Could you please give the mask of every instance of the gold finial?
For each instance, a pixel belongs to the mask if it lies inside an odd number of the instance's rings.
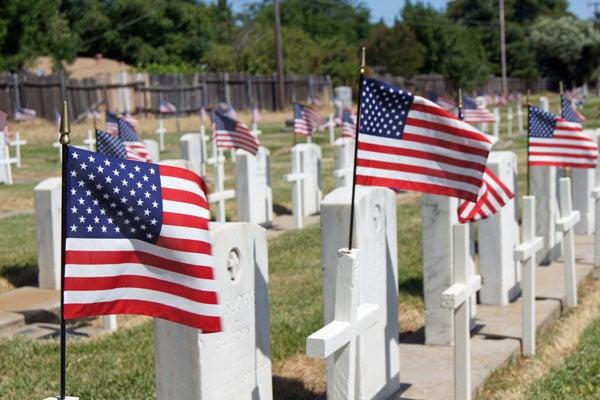
[[[364,74],[365,73],[366,61],[366,47],[364,46],[362,46],[361,51],[361,61],[360,70],[360,74]]]
[[[61,116],[60,127],[60,140],[59,140],[62,145],[68,145],[70,142],[70,124],[68,112],[67,102],[65,100],[63,103],[63,111]]]
[[[563,80],[559,81],[559,91],[560,95],[563,95],[564,91],[563,81],[561,81]]]
[[[458,107],[462,109],[463,107],[463,101],[462,90],[463,89],[459,88],[458,93]]]

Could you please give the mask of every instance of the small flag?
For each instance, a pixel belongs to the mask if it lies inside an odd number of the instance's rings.
[[[570,99],[566,95],[561,95],[561,113],[563,118],[567,121],[576,123],[580,123],[584,120],[580,118],[581,114],[577,112],[572,103]]]
[[[120,139],[127,150],[126,155],[127,159],[145,162],[152,162],[150,155],[145,144],[131,125],[123,119],[118,117],[114,113],[108,112],[106,114],[106,133]],[[107,154],[117,156],[114,152],[105,152],[101,151],[98,145],[98,151],[103,154]]]
[[[260,144],[258,140],[251,132],[247,126],[216,111],[211,114],[213,120],[212,125],[213,136],[215,140],[218,149],[243,149],[254,155],[258,152]]]
[[[4,141],[4,145],[8,146],[12,142],[13,138],[12,132],[10,130],[8,126],[7,119],[8,115],[4,112],[0,111],[0,132],[1,130],[3,135]]]
[[[119,159],[69,146],[66,163],[67,209],[64,224],[66,240],[64,294],[64,318],[69,319],[112,314],[137,314],[160,318],[199,329],[205,333],[221,331],[222,310],[218,303],[211,239],[208,230],[209,212],[204,182],[199,176],[186,169]]]
[[[118,136],[119,134],[118,118],[116,114],[112,113],[113,112],[106,111],[105,131],[109,134],[114,136]]]
[[[159,112],[162,113],[169,114],[173,114],[177,112],[175,105],[165,100],[161,100],[159,106]]]
[[[137,130],[138,126],[138,120],[126,111],[126,112],[122,114],[121,118],[135,129]]]
[[[491,142],[486,136],[429,100],[423,98],[384,82],[364,77],[361,84],[361,102],[360,128],[357,141],[358,151],[357,157],[356,184],[409,190],[455,197],[475,202],[482,184]]]
[[[304,105],[300,103],[294,103],[294,133],[308,136],[311,135],[318,129],[321,119],[317,111],[313,107]]]
[[[96,130],[96,140],[97,152],[104,155],[120,158],[144,162],[151,162],[150,158],[145,147],[141,148],[137,142],[127,142],[120,137],[111,135],[100,130]]]
[[[472,222],[485,219],[496,213],[512,199],[514,198],[514,193],[494,174],[492,170],[486,167],[483,179],[483,183],[478,194],[478,198],[476,202],[472,202],[464,200],[460,201],[458,209],[458,218],[460,223]]]
[[[445,110],[449,112],[453,112],[456,108],[456,102],[451,97],[440,95],[434,92],[429,92],[427,96],[427,98],[438,105]]]
[[[489,111],[486,107],[481,107],[477,106],[476,101],[468,96],[463,96],[463,115],[461,116],[464,121],[471,124],[490,123],[495,122],[495,117],[493,113]]]
[[[20,107],[16,109],[15,114],[15,120],[17,121],[21,121],[30,120],[36,117],[36,111],[32,109],[21,107]]]
[[[346,137],[355,138],[356,134],[356,115],[349,110],[345,108],[342,113],[342,136]]]
[[[595,142],[583,134],[582,128],[579,123],[569,121],[536,107],[530,106],[529,110],[528,133],[529,137],[528,160],[530,166],[550,166],[584,168],[595,168],[598,155],[598,148]]]

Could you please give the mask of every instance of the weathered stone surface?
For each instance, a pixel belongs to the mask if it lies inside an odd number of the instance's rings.
[[[535,258],[542,264],[547,265],[558,258],[561,253],[561,246],[560,241],[563,236],[556,231],[556,222],[558,215],[557,167],[538,167],[532,166],[530,169],[530,185],[531,195],[536,196],[536,236],[541,236],[544,240],[544,245]]]
[[[61,215],[61,185],[62,180],[59,176],[53,178],[49,178],[41,182],[34,188],[36,231],[37,254],[38,258],[38,280],[40,288],[49,289],[60,289],[61,285],[61,231],[60,227]]]
[[[267,226],[271,225],[273,220],[273,205],[271,184],[270,163],[270,153],[268,149],[261,146],[257,154],[253,155],[243,150],[238,150],[236,154],[235,177],[236,175],[237,216],[240,221],[261,224]]]
[[[352,185],[352,177],[354,161],[354,146],[355,140],[347,137],[335,139],[334,146],[335,164],[334,175],[336,183],[336,187],[340,187]]]

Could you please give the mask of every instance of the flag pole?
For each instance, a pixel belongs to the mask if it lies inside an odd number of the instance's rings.
[[[458,117],[460,120],[464,120],[462,111],[463,107],[463,101],[462,90],[460,87],[458,90]]]
[[[67,212],[66,208],[67,198],[67,175],[68,153],[68,146],[70,142],[70,126],[67,102],[64,101],[60,124],[60,142],[62,146],[62,197],[61,220],[61,277],[60,312],[60,399],[65,400],[66,382],[66,326],[64,316],[64,293],[65,273],[66,251],[66,216]]]
[[[562,97],[564,93],[564,91],[563,80],[559,81],[559,85],[560,103],[560,114],[562,118],[563,114],[564,110],[563,111]]]
[[[526,103],[528,113],[527,120],[527,144],[526,148],[527,172],[527,194],[529,197],[530,193],[530,175],[529,154],[529,132],[530,128],[529,124],[530,116],[530,109],[531,105],[530,100],[530,91],[529,89],[527,90]]]
[[[357,159],[359,137],[361,110],[362,86],[366,63],[366,47],[362,45],[361,52],[361,58],[358,93],[357,99],[358,103],[357,108],[357,115],[355,129],[356,134],[355,139],[354,159],[353,172],[352,189],[350,215],[349,238],[348,249],[352,249],[353,235],[354,211],[355,199],[356,181]]]

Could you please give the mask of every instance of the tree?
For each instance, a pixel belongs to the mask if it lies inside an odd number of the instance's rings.
[[[417,39],[416,35],[408,25],[397,21],[391,29],[384,25],[380,25],[377,29],[373,31],[368,43],[369,55],[369,64],[383,68],[384,72],[394,75],[398,75],[410,77],[418,73],[424,63],[425,53],[425,48]]]
[[[600,35],[590,22],[579,21],[570,16],[557,18],[540,17],[531,28],[531,44],[536,53],[537,62],[543,74],[555,80],[563,80],[569,83],[579,82],[590,77],[600,61]]]

